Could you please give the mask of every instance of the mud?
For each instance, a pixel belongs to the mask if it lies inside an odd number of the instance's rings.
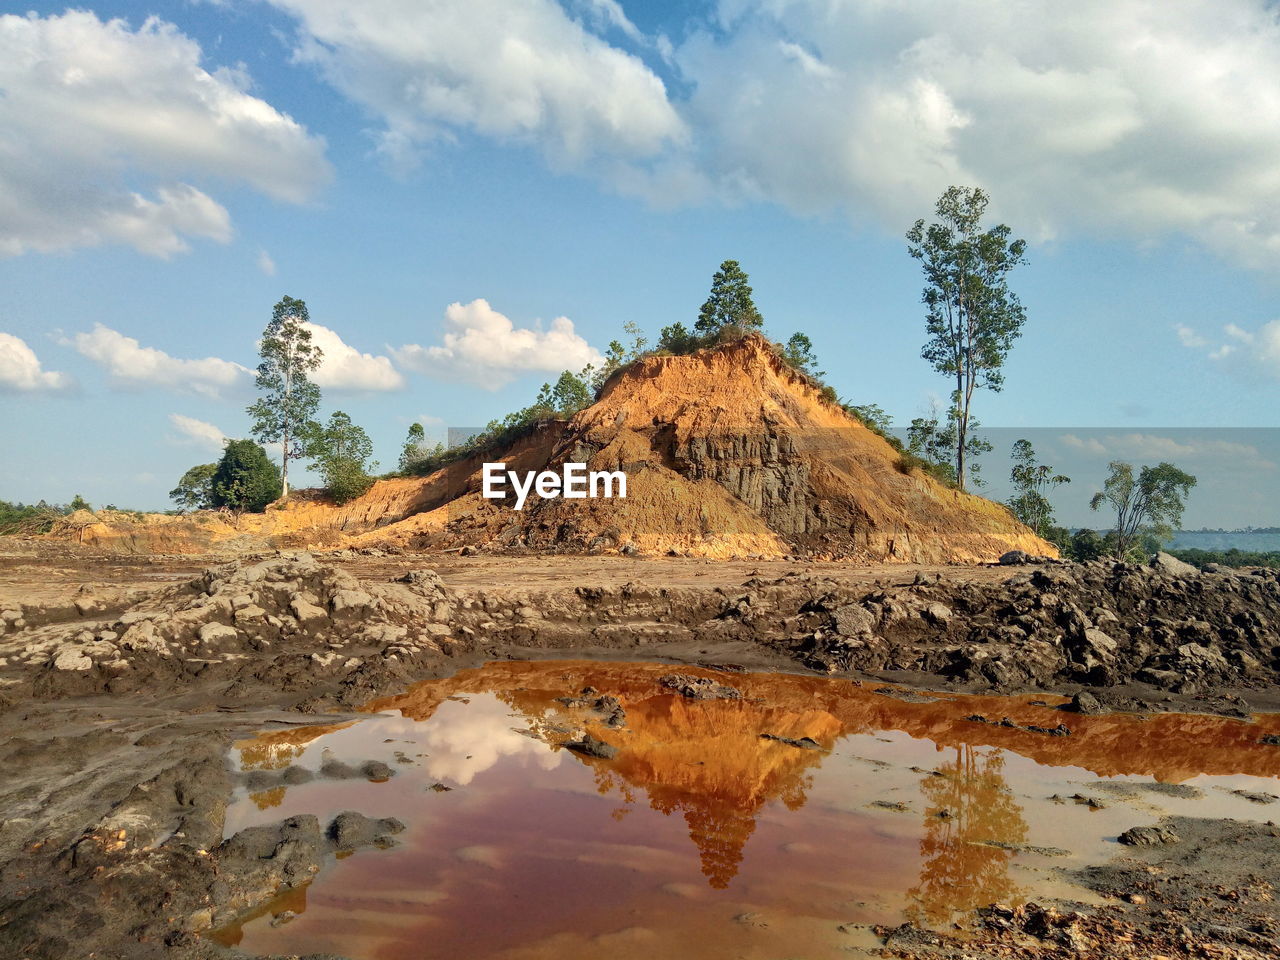
[[[979,712],[997,722],[964,724],[973,741],[1000,745],[1006,737],[1033,738],[1051,752],[1076,739],[1075,724],[1116,722],[1111,715],[1086,716],[1066,700],[1084,687],[1103,710],[1148,713],[1186,711],[1241,716],[1276,708],[1280,584],[1274,571],[1239,571],[1183,576],[1118,564],[1048,565],[1029,568],[859,568],[840,565],[591,558],[512,559],[353,553],[257,555],[195,570],[190,558],[97,558],[60,545],[53,555],[31,546],[0,558],[0,698],[6,733],[0,756],[7,774],[0,791],[0,953],[16,957],[225,957],[227,948],[203,934],[305,884],[336,851],[332,821],[281,821],[247,837],[223,837],[227,803],[238,787],[261,793],[293,787],[289,762],[262,768],[253,784],[234,779],[225,759],[232,743],[270,730],[276,756],[354,718],[367,702],[490,660],[578,657],[678,664],[666,674],[689,677],[700,664],[741,668],[703,677],[717,687],[748,692],[752,671],[769,670],[841,678],[897,693],[871,698],[902,705],[902,686],[937,692],[1043,693],[1049,706],[1003,727],[999,705]],[[352,783],[395,779],[395,760],[365,756],[318,772],[321,778]],[[1202,773],[1215,754],[1191,736],[1184,744],[1151,742],[1162,761]],[[1229,749],[1255,752],[1264,771],[1280,731],[1241,723]],[[1073,737],[1051,737],[1024,728],[1072,727]],[[389,828],[368,838],[375,847],[394,838]],[[1000,922],[1046,925],[1024,913]],[[783,740],[770,748],[811,755]],[[793,730],[760,731],[800,742]]]

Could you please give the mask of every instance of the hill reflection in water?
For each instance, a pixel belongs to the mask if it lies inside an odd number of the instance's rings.
[[[352,762],[399,752],[398,776],[386,784],[316,782],[272,790],[266,811],[247,797],[230,810],[228,830],[306,811],[325,815],[346,808],[401,817],[410,827],[397,850],[361,853],[325,870],[301,899],[307,913],[280,927],[260,918],[223,936],[247,949],[275,952],[330,951],[360,958],[419,958],[424,936],[444,955],[542,958],[598,955],[611,931],[646,931],[608,948],[619,956],[647,957],[679,943],[686,956],[768,955],[767,944],[785,945],[808,956],[839,956],[849,921],[946,923],[973,906],[1040,895],[1048,880],[1026,867],[1045,858],[1019,852],[1029,843],[1096,855],[1117,832],[1160,812],[1119,803],[1103,811],[1051,802],[1050,793],[1072,794],[1082,778],[1129,776],[1179,782],[1202,775],[1272,777],[1280,770],[1280,750],[1258,740],[1280,730],[1280,717],[1246,723],[1204,716],[1082,717],[1017,698],[949,697],[914,704],[846,681],[787,675],[732,674],[664,665],[503,662],[428,683],[367,706],[376,715],[351,726],[271,734],[236,745],[242,769],[278,769],[285,762],[315,769],[329,757]],[[659,677],[672,672],[701,674],[740,689],[739,700],[689,701],[658,684]],[[585,703],[563,703],[587,690],[618,698],[626,724],[615,729]],[[610,760],[585,757],[564,747],[584,730],[619,749]],[[1073,734],[1058,737],[964,719],[973,714],[1048,727],[1065,722]],[[702,936],[718,946],[698,952],[688,944]],[[774,738],[811,739],[815,750]],[[1226,804],[1220,790],[1199,803]]]

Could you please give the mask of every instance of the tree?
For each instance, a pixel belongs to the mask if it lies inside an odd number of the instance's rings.
[[[697,330],[704,335],[715,335],[728,328],[757,329],[763,326],[763,320],[752,299],[752,289],[748,283],[748,276],[735,260],[725,260],[714,275],[709,297],[701,308],[695,325]]]
[[[1149,538],[1148,543],[1166,541],[1180,524],[1187,496],[1197,482],[1196,478],[1165,461],[1154,467],[1144,465],[1135,480],[1133,465],[1122,461],[1111,461],[1103,490],[1092,497],[1090,505],[1094,511],[1108,503],[1116,510],[1116,523],[1113,530],[1112,551],[1117,559],[1125,560],[1131,549]]]
[[[691,353],[703,345],[703,339],[689,330],[679,321],[671,325],[661,328],[659,340],[657,346],[658,350],[677,355],[685,355]]]
[[[860,405],[844,404],[845,411],[875,432],[886,437],[892,425],[892,417],[877,404],[866,404]]]
[[[956,457],[959,431],[957,406],[953,403],[945,421],[941,420],[935,406],[928,417],[914,418],[908,429],[908,451],[927,462],[928,472],[949,485],[959,487]],[[969,478],[974,485],[983,486],[978,457],[992,450],[991,444],[971,430],[966,436],[962,448]],[[970,426],[975,429],[979,424],[976,418],[970,418]]]
[[[282,496],[282,483],[279,470],[270,460],[262,446],[248,439],[227,441],[223,456],[216,466],[211,482],[211,506],[225,507],[237,512],[261,512],[272,502]]]
[[[92,511],[91,503],[87,502],[80,494],[76,493],[67,508],[70,513],[78,510]]]
[[[632,321],[626,321],[623,325],[624,333],[632,339],[629,348],[617,339],[610,341],[606,349],[604,365],[597,371],[590,366],[583,370],[579,377],[590,386],[597,395],[608,380],[617,370],[639,358],[643,354],[648,341],[639,325]]]
[[[373,482],[368,461],[372,453],[372,442],[363,428],[353,423],[349,415],[342,411],[335,411],[323,426],[312,422],[299,437],[307,456],[313,460],[312,466],[321,474],[326,491],[336,503],[344,503],[364,493]]]
[[[185,472],[174,489],[169,492],[169,496],[182,511],[213,508],[213,478],[218,468],[218,463],[211,463],[194,466]]]
[[[1099,558],[1105,553],[1105,545],[1103,539],[1095,530],[1088,528],[1081,528],[1071,535],[1069,551],[1070,558],[1078,562],[1088,562]]]
[[[406,471],[410,465],[422,457],[425,446],[425,430],[423,424],[419,422],[414,422],[409,426],[406,440],[403,446],[399,462],[399,468],[401,472]]]
[[[321,349],[313,344],[306,304],[301,300],[286,296],[273,307],[272,319],[264,330],[260,345],[261,362],[258,367],[255,384],[264,395],[247,409],[254,419],[253,434],[261,443],[279,442],[282,448],[281,477],[283,496],[288,494],[288,461],[306,456],[305,444],[296,442],[313,425],[320,398],[319,388],[310,380],[309,374],[319,367],[323,355]]]
[[[927,282],[921,300],[927,306],[927,340],[921,354],[940,373],[954,380],[954,434],[952,452],[957,484],[962,491],[968,479],[969,438],[975,425],[970,414],[974,391],[983,387],[999,392],[1003,385],[1003,364],[1025,321],[1025,312],[1017,296],[1008,289],[1007,276],[1014,266],[1024,263],[1025,241],[1010,239],[1010,229],[1002,223],[982,233],[980,223],[989,201],[982,189],[951,186],[935,204],[939,222],[927,226],[919,219],[907,234],[909,255],[921,262]]]
[[[801,332],[796,332],[788,340],[783,350],[783,358],[794,367],[817,378],[824,377],[825,371],[816,371],[817,359],[814,353],[811,339],[805,334]]]
[[[1071,482],[1070,478],[1056,473],[1052,467],[1038,463],[1031,442],[1025,439],[1018,439],[1013,446],[1013,465],[1010,475],[1016,494],[1008,503],[1018,520],[1030,527],[1037,535],[1047,539],[1054,518],[1053,507],[1045,493],[1057,486]]]

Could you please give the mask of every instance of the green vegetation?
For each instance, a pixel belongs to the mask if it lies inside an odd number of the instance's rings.
[[[219,465],[214,463],[193,466],[185,472],[174,489],[169,492],[169,496],[182,511],[209,509],[214,506],[213,479]]]
[[[1007,503],[1017,518],[1042,537],[1048,538],[1054,518],[1052,505],[1044,493],[1057,486],[1071,482],[1070,478],[1056,473],[1052,467],[1038,463],[1032,444],[1027,439],[1019,439],[1013,446],[1013,465],[1010,476],[1017,495]]]
[[[85,503],[78,494],[71,504],[62,505],[48,504],[43,500],[31,505],[0,500],[0,535],[31,535],[49,532],[55,521],[74,512],[76,502]],[[85,504],[81,509],[89,509]]]
[[[1166,462],[1154,467],[1144,465],[1135,480],[1133,465],[1122,461],[1113,461],[1109,464],[1110,474],[1104,482],[1104,490],[1094,495],[1090,502],[1091,509],[1097,510],[1106,503],[1116,511],[1116,521],[1110,551],[1117,559],[1125,559],[1135,546],[1141,546],[1144,537],[1162,543],[1171,538],[1175,527],[1179,525],[1188,494],[1197,481],[1195,477]]]
[[[963,491],[972,473],[970,459],[984,451],[982,442],[973,439],[977,423],[970,413],[974,392],[984,387],[998,392],[1003,386],[1003,364],[1024,323],[1026,314],[1016,295],[1009,290],[1006,278],[1014,266],[1024,263],[1024,240],[1010,240],[1010,229],[1002,223],[984,232],[979,229],[989,198],[981,189],[952,186],[938,200],[935,210],[940,222],[926,226],[918,219],[907,235],[909,255],[921,262],[927,283],[921,298],[926,307],[928,339],[920,354],[940,373],[955,380],[945,424],[922,422],[919,431],[920,446],[936,462],[938,452],[947,447],[957,487]]]
[[[264,330],[259,347],[261,362],[254,382],[263,395],[246,410],[254,420],[252,435],[262,443],[280,442],[282,448],[281,485],[284,496],[288,493],[288,461],[306,456],[304,435],[315,426],[314,419],[319,404],[320,390],[308,377],[321,363],[322,351],[312,344],[312,335],[308,328],[309,316],[305,302],[286,296],[273,307],[272,319]]]
[[[752,289],[748,282],[748,276],[736,260],[725,260],[714,275],[709,296],[700,309],[695,329],[704,336],[717,336],[723,331],[735,328],[744,331],[758,330],[763,327],[763,319],[752,299]]]
[[[312,461],[311,466],[321,474],[326,492],[336,503],[343,504],[363,494],[375,480],[370,474],[378,465],[369,461],[372,454],[372,443],[364,429],[353,423],[349,415],[342,411],[335,411],[324,426],[311,422],[298,435],[300,444]]]
[[[1223,550],[1207,550],[1195,548],[1186,548],[1168,551],[1177,558],[1201,568],[1209,564],[1216,564],[1229,567],[1264,567],[1280,569],[1280,551],[1244,551],[1234,548]]]
[[[263,512],[267,505],[282,496],[282,483],[279,469],[269,460],[264,449],[252,440],[243,439],[227,441],[223,456],[216,467],[211,480],[211,506],[218,508],[224,507],[236,512]]]

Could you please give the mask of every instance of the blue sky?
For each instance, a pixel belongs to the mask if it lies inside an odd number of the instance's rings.
[[[1030,319],[1010,358],[1005,392],[979,396],[975,413],[991,427],[1032,430],[1064,461],[1090,452],[1060,437],[1130,437],[1133,460],[1167,450],[1214,470],[1211,428],[1274,428],[1280,392],[1280,178],[1280,28],[1264,2],[1019,4],[728,1],[699,4],[556,0],[217,1],[13,7],[0,21],[0,405],[0,499],[65,501],[78,491],[96,502],[157,509],[185,467],[216,458],[220,436],[245,436],[256,338],[282,294],[305,299],[330,348],[323,410],[344,409],[368,429],[384,467],[393,465],[408,424],[421,417],[431,433],[483,423],[527,402],[542,382],[594,355],[631,320],[649,332],[696,315],[718,263],[737,258],[749,273],[770,334],[806,330],[841,397],[880,404],[903,426],[948,387],[922,360],[921,278],[902,237],[950,182],[985,187],[995,215],[1030,241],[1028,260],[1011,278]],[[1200,490],[1190,525],[1278,524],[1274,450],[1260,433],[1224,441],[1252,448],[1258,501]],[[1101,478],[1102,454],[1086,465],[1063,509],[1072,514]]]

